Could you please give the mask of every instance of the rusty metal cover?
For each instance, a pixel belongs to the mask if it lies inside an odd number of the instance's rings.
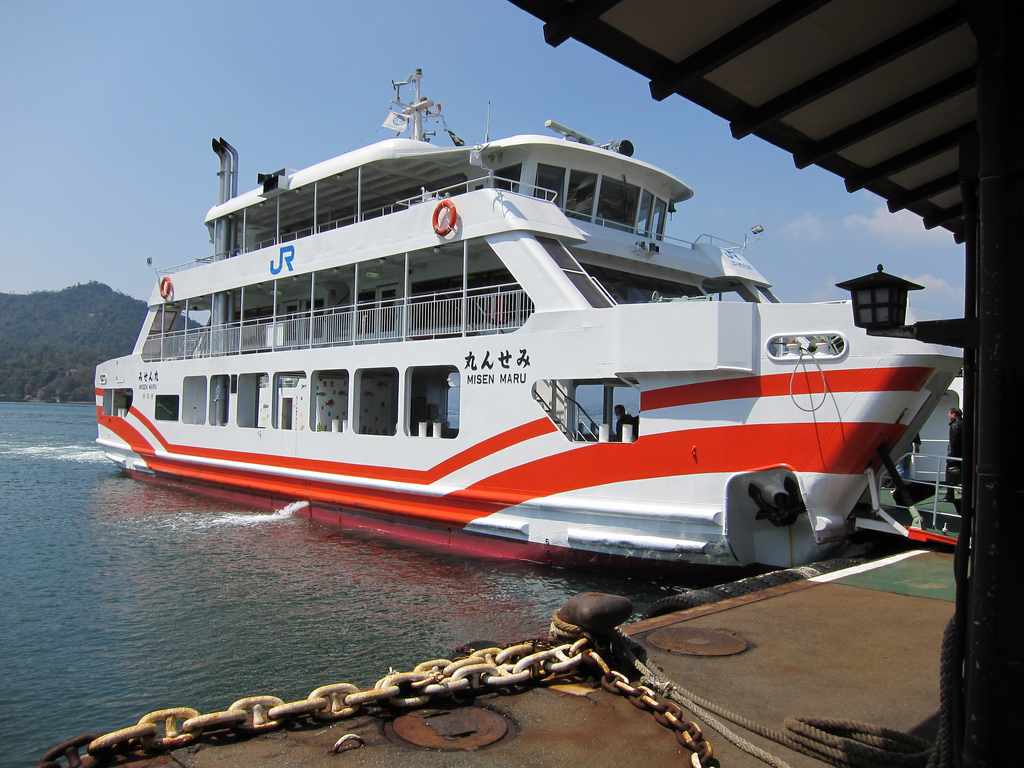
[[[397,742],[424,748],[448,751],[471,751],[494,743],[505,737],[509,730],[508,722],[500,714],[478,707],[466,706],[451,710],[433,709],[420,710],[401,716],[389,724]]]
[[[681,627],[669,627],[652,632],[646,639],[648,643],[663,650],[689,655],[704,656],[722,656],[738,654],[746,650],[749,644],[730,630]]]

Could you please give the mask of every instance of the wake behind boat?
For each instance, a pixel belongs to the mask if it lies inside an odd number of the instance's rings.
[[[301,170],[260,174],[258,188],[238,195],[238,154],[223,140],[213,142],[221,161],[219,203],[206,215],[215,253],[161,274],[134,352],[97,367],[98,440],[110,458],[135,477],[186,485],[210,493],[309,503],[301,512],[329,524],[383,530],[467,552],[578,567],[656,570],[702,565],[792,567],[830,555],[856,529],[850,514],[879,467],[878,448],[903,453],[961,365],[951,350],[906,339],[871,337],[853,326],[850,302],[782,304],[746,257],[745,246],[705,236],[687,242],[666,235],[668,215],[694,193],[674,176],[636,158],[627,140],[599,145],[576,131],[549,123],[560,136],[519,136],[475,146],[438,147],[426,141],[425,120],[444,120],[437,105],[421,97],[419,71],[397,89],[387,126],[410,137],[389,139]],[[402,86],[413,86],[414,98],[401,102]]]

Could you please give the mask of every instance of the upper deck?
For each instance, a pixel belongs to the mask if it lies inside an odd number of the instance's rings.
[[[673,176],[646,163],[602,147],[594,147],[543,136],[520,136],[475,147],[440,148],[421,141],[399,138],[380,142],[298,171],[283,170],[261,176],[262,185],[213,207],[205,218],[216,246],[214,261],[393,213],[418,202],[428,193],[464,186],[469,190],[493,185],[552,201],[572,219],[629,232],[651,241],[664,240],[668,213],[694,192]],[[224,228],[224,236],[218,239],[218,229]]]

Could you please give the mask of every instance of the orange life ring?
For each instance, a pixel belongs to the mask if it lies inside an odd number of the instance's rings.
[[[173,285],[170,277],[165,275],[161,280],[159,285],[159,289],[161,297],[166,300],[171,298],[173,294]]]
[[[435,208],[432,219],[432,224],[434,232],[439,236],[443,237],[451,233],[454,229],[457,217],[457,212],[453,202],[449,199],[443,199]],[[440,220],[441,214],[446,208],[449,212],[447,223],[442,224]]]

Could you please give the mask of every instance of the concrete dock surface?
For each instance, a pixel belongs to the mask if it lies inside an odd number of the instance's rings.
[[[645,648],[648,662],[662,670],[677,686],[770,730],[781,731],[786,717],[801,716],[856,721],[907,733],[934,742],[938,727],[940,660],[943,631],[954,612],[952,554],[919,551],[858,568],[791,583],[680,612],[655,617],[621,628]],[[638,763],[651,767],[692,765],[692,755],[668,729],[625,697],[608,692],[581,666],[578,673],[511,692],[488,692],[461,706],[438,697],[420,709],[395,712],[382,707],[325,725],[297,719],[277,731],[245,739],[232,734],[212,734],[168,754],[119,758],[114,764],[179,766],[190,768],[438,766],[580,766],[600,768]],[[766,763],[737,747],[684,708],[681,717],[698,723],[720,766],[762,766]],[[733,731],[796,768],[823,765],[818,760],[726,722]],[[616,665],[634,682],[638,675]]]

